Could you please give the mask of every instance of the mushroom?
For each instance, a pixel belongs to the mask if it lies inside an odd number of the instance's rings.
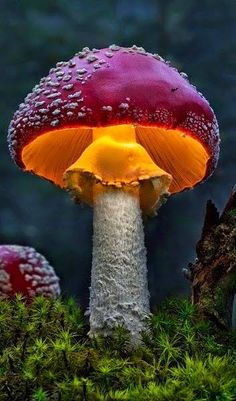
[[[89,309],[90,321],[90,336],[107,335],[118,325],[126,326],[135,342],[140,337],[140,333],[145,327],[145,320],[150,313],[142,214],[153,216],[169,195],[192,188],[210,175],[216,166],[219,150],[219,136],[216,118],[207,101],[188,81],[185,74],[179,72],[163,60],[159,55],[146,52],[143,48],[135,46],[128,48],[113,45],[101,50],[85,48],[67,62],[59,62],[25,99],[14,116],[9,129],[9,144],[12,157],[23,170],[32,172],[71,192],[76,201],[86,202],[94,208],[94,218],[93,253]]]
[[[60,295],[59,280],[54,270],[50,265],[48,261],[32,247],[13,245],[0,245],[0,295],[5,297],[12,298],[18,293],[22,294],[28,301],[35,296],[41,294],[50,297],[55,297]]]

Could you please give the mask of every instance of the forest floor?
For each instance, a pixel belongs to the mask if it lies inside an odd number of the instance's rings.
[[[48,400],[61,401],[183,401],[236,401],[236,333],[220,331],[211,324],[200,319],[194,306],[186,299],[179,300],[173,299],[168,300],[155,312],[150,320],[148,329],[143,335],[143,343],[135,350],[130,350],[128,333],[119,326],[112,337],[91,339],[86,336],[89,328],[83,311],[78,307],[73,299],[46,299],[41,296],[35,298],[31,304],[27,304],[19,295],[12,302],[0,298],[0,401],[44,401]]]

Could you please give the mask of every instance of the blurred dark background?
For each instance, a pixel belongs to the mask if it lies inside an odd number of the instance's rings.
[[[91,0],[82,1],[76,0],[0,0],[0,44],[1,62],[0,127],[1,131],[0,142],[1,149],[0,158],[1,167],[0,192],[0,243],[31,245],[44,254],[55,268],[61,279],[61,285],[65,295],[75,295],[82,305],[87,305],[89,293],[92,237],[92,211],[86,206],[74,205],[66,193],[40,178],[21,172],[10,159],[6,141],[7,128],[13,113],[27,94],[57,61],[70,59],[73,54],[85,46],[101,48],[113,43],[124,46],[139,45],[152,52],[157,52],[182,71],[187,72],[191,80],[210,102],[218,118],[222,138],[221,155],[217,170],[207,182],[191,191],[174,196],[162,208],[158,216],[146,223],[146,240],[148,252],[149,281],[152,305],[159,303],[165,296],[186,294],[190,289],[180,270],[195,258],[195,245],[200,235],[207,199],[212,198],[221,210],[235,181],[236,143],[235,129],[236,81],[236,1],[232,0],[109,0],[105,1]]]

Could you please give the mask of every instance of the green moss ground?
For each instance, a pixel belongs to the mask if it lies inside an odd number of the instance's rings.
[[[186,300],[169,300],[153,316],[149,323],[149,329],[143,336],[143,344],[135,351],[130,351],[128,335],[122,327],[117,328],[112,338],[91,340],[87,338],[88,323],[72,298],[68,300],[48,300],[38,296],[30,306],[19,297],[10,302],[0,298],[0,401],[34,401],[58,400],[105,401],[121,400],[128,401],[229,401],[236,400],[236,335],[217,331],[214,327],[200,320],[193,306]]]

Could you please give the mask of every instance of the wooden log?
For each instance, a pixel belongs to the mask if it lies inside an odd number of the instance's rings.
[[[200,240],[198,242],[196,248],[197,257],[194,263],[190,263],[184,274],[191,281],[192,291],[192,301],[197,307],[201,315],[205,318],[212,321],[222,328],[229,329],[232,324],[232,316],[233,302],[236,291],[236,185],[229,198],[221,215],[220,215],[211,199],[207,202],[205,219]]]

